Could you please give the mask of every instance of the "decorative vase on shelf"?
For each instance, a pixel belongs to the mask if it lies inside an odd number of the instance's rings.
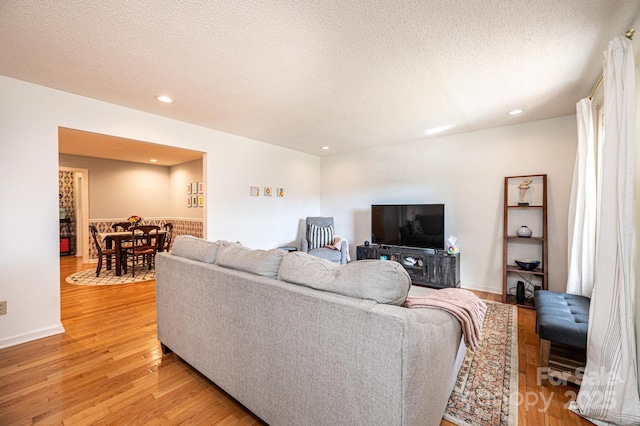
[[[524,225],[519,228],[518,228],[517,232],[516,232],[519,237],[526,238],[530,238],[532,234],[532,232],[530,228],[529,228],[525,225]]]

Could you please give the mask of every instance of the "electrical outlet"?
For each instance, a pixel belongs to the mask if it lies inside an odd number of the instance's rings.
[[[0,301],[0,315],[6,315],[7,313],[7,301]]]

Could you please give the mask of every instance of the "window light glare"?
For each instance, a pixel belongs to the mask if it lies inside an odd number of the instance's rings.
[[[426,132],[427,135],[433,135],[439,133],[440,133],[451,128],[453,126],[449,125],[444,125],[446,126],[441,126],[429,129]]]
[[[157,100],[164,103],[171,103],[174,101],[169,96],[163,95],[158,95],[154,97]]]
[[[524,110],[520,109],[515,109],[510,111],[506,114],[511,115],[516,115],[520,114],[524,112]]]

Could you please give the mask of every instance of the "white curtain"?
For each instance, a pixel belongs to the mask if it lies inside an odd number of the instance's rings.
[[[596,216],[596,169],[593,109],[591,99],[585,98],[578,102],[576,106],[577,117],[578,147],[575,163],[568,223],[569,238],[568,255],[569,260],[566,293],[575,294],[591,297],[595,272]]]
[[[604,140],[602,144],[602,163],[598,173],[601,203],[598,207],[599,218],[596,271],[590,310],[588,337],[587,360],[582,386],[572,409],[597,424],[640,425],[640,401],[636,353],[636,338],[634,326],[635,304],[634,249],[635,199],[635,66],[631,40],[621,37],[611,41],[605,54],[604,73]]]

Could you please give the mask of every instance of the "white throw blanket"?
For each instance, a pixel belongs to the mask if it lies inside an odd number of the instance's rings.
[[[348,241],[345,239],[339,236],[335,236],[333,242],[324,247],[340,251],[343,240],[346,244],[347,261],[349,262],[351,259],[350,260]]]

